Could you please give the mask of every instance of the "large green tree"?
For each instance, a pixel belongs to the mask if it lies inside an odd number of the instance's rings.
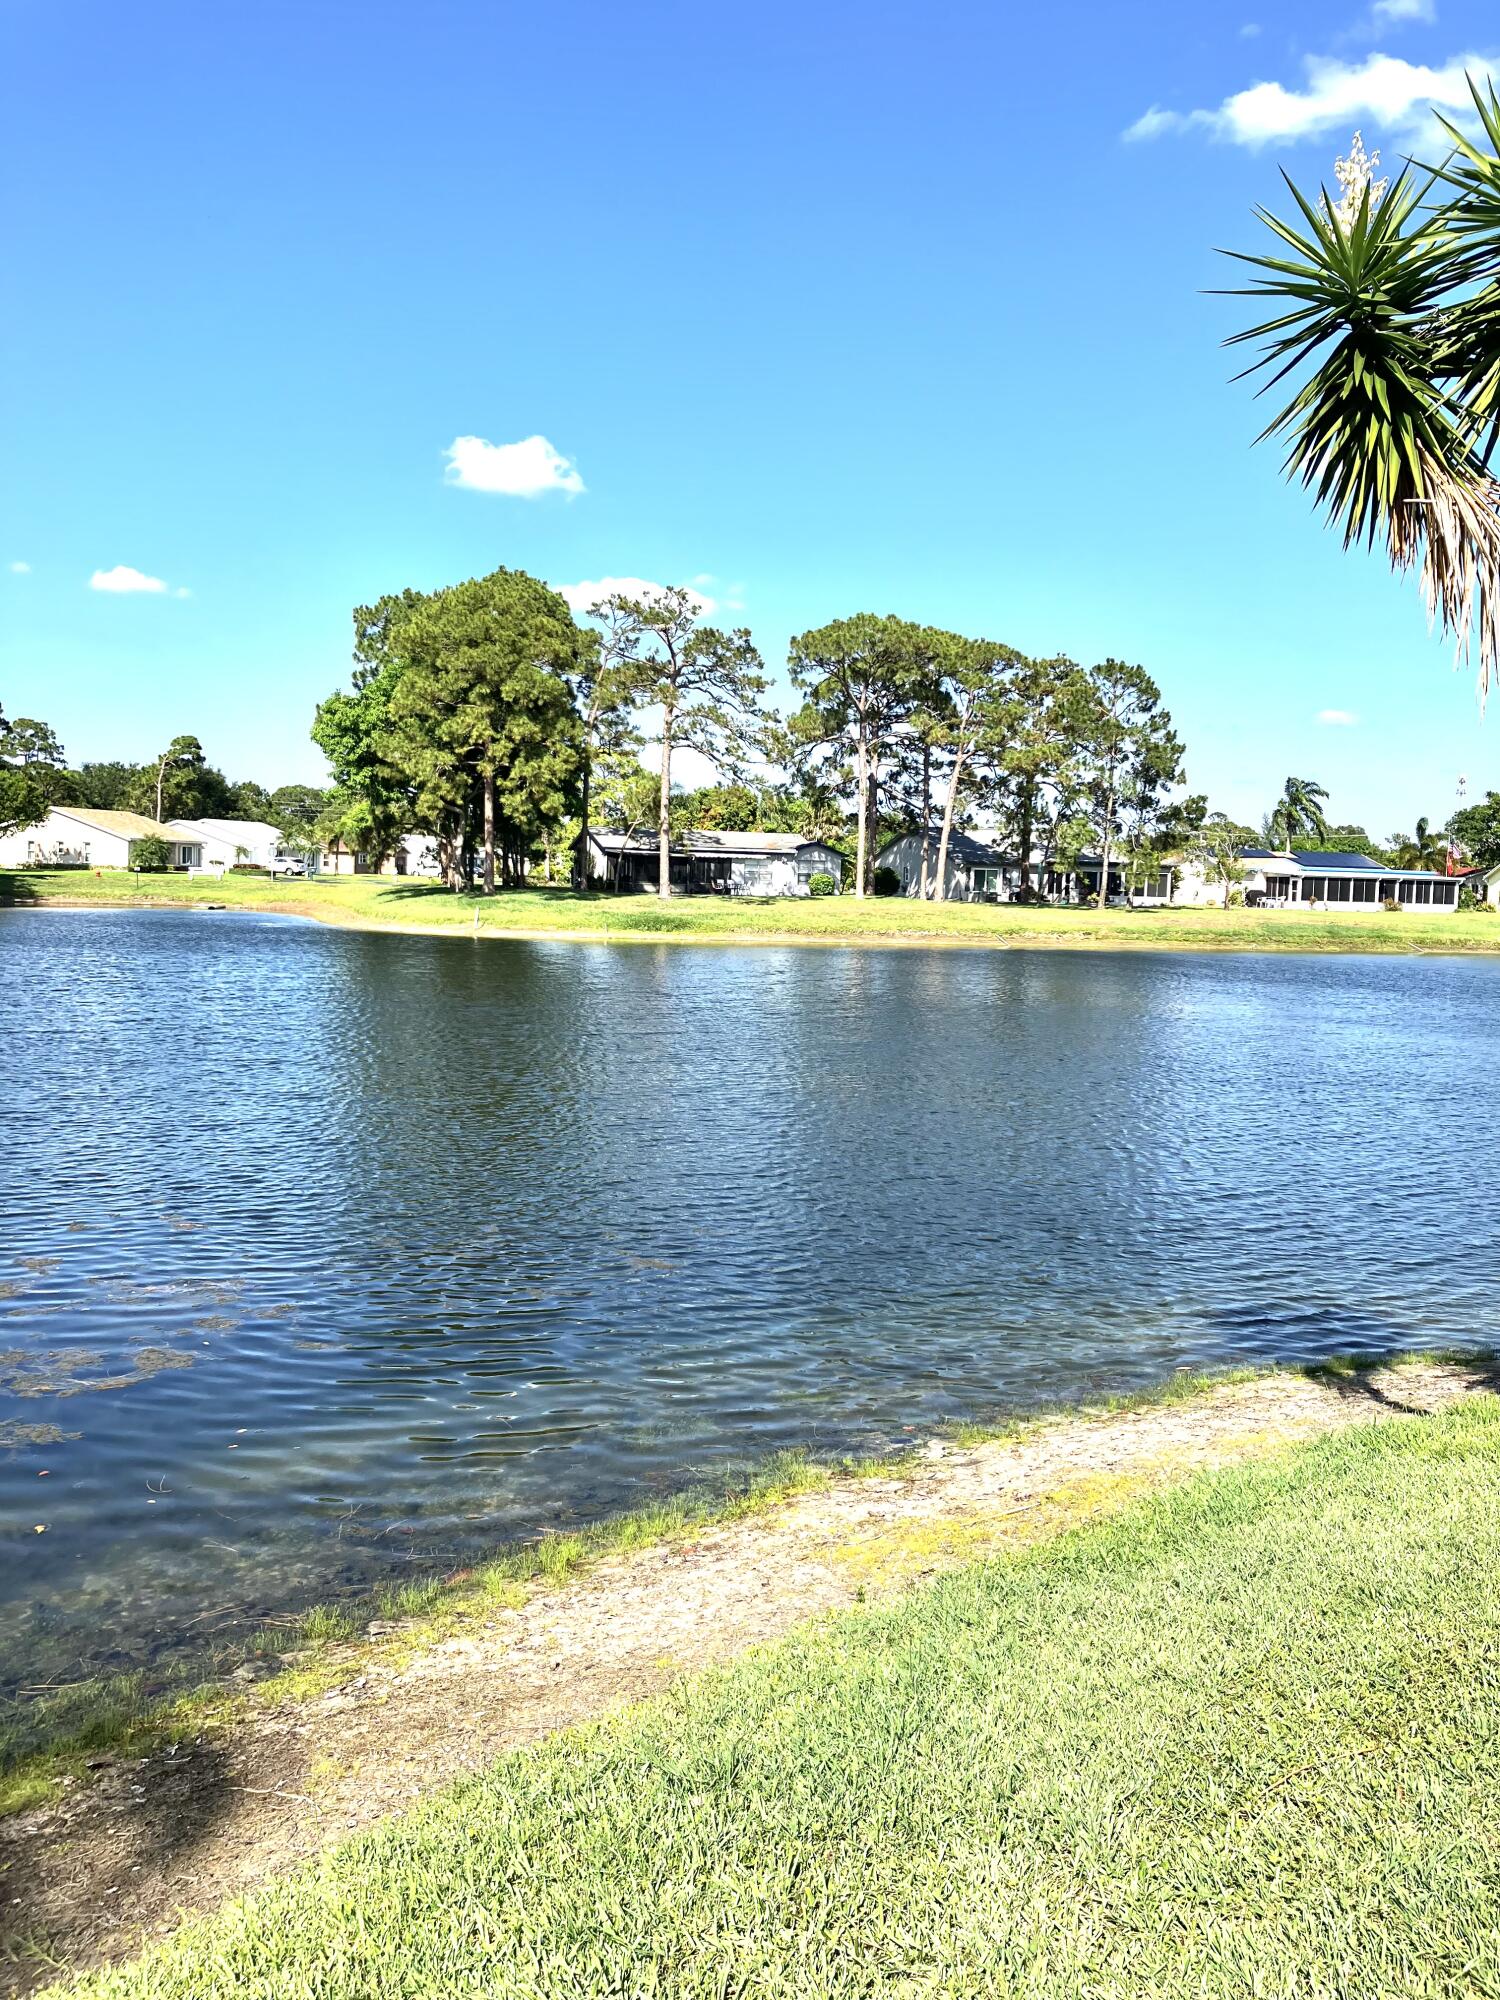
[[[377,867],[394,852],[404,834],[415,826],[413,784],[390,756],[391,702],[405,667],[400,634],[424,598],[411,588],[355,609],[352,692],[337,691],[318,705],[310,733],[328,763],[334,783],[321,808],[317,829],[329,841],[369,855]]]
[[[208,767],[202,744],[194,734],[176,735],[164,750],[140,769],[125,793],[129,809],[146,814],[160,823],[167,817],[198,817],[205,810],[201,780]]]
[[[1394,835],[1391,842],[1396,866],[1402,869],[1445,871],[1448,861],[1448,840],[1425,816],[1417,820],[1413,835]]]
[[[1274,252],[1241,258],[1260,274],[1246,290],[1271,315],[1234,338],[1259,344],[1270,384],[1291,380],[1294,392],[1262,434],[1286,441],[1285,471],[1308,487],[1350,544],[1383,542],[1398,572],[1417,570],[1429,613],[1467,650],[1476,631],[1481,691],[1500,665],[1500,490],[1490,470],[1500,428],[1500,101],[1491,82],[1470,78],[1477,120],[1471,135],[1444,118],[1450,149],[1434,169],[1411,168],[1384,182],[1358,144],[1336,166],[1340,195],[1313,200],[1287,181],[1298,215],[1291,221],[1257,211],[1278,241]]]
[[[762,752],[769,719],[761,702],[769,683],[748,629],[725,631],[700,623],[699,601],[685,588],[674,587],[641,595],[614,594],[597,611],[610,620],[619,703],[636,714],[650,713],[662,751],[658,788],[658,894],[665,898],[671,894],[670,867],[673,757],[681,748],[695,751],[723,774],[737,775]]]
[[[583,639],[564,600],[526,572],[502,569],[434,593],[403,618],[399,641],[404,664],[390,698],[387,754],[413,785],[419,810],[444,840],[451,883],[459,883],[454,857],[471,799],[477,798],[483,888],[488,895],[495,889],[497,850],[503,853],[506,882],[515,881],[534,842],[566,812],[581,762],[580,732],[568,676],[578,671]]]
[[[897,617],[858,614],[809,631],[792,640],[789,663],[792,682],[805,698],[790,727],[804,756],[821,757],[842,781],[846,773],[852,783],[857,821],[855,895],[862,898],[871,888],[883,762],[918,708],[931,701],[934,681],[932,636],[925,628]]]
[[[0,832],[22,831],[40,823],[66,795],[68,776],[63,749],[49,725],[25,716],[8,721],[0,711]]]
[[[945,765],[946,793],[931,893],[939,903],[946,899],[947,857],[958,808],[980,772],[992,769],[1007,747],[1019,713],[1013,678],[1022,657],[1013,649],[998,642],[964,639],[950,633],[936,634],[933,649],[934,683],[932,711],[938,721],[932,740]]]
[[[1167,804],[1167,793],[1181,780],[1183,752],[1157,684],[1143,667],[1110,659],[1094,667],[1069,692],[1069,722],[1077,743],[1084,807],[1099,855],[1098,904],[1101,909],[1107,903],[1109,871],[1116,847],[1128,829],[1133,845],[1147,839]]]
[[[1050,658],[1020,660],[1010,677],[1011,710],[1009,731],[994,760],[999,797],[1007,808],[1020,862],[1020,897],[1024,902],[1033,896],[1032,856],[1040,830],[1048,831],[1047,848],[1056,849],[1056,831],[1069,816],[1079,787],[1077,734],[1072,719],[1083,704],[1086,677],[1076,663],[1062,655]]]
[[[1279,850],[1290,850],[1298,841],[1321,842],[1327,837],[1328,824],[1324,808],[1328,795],[1326,789],[1311,779],[1289,776],[1285,779],[1282,793],[1266,818],[1266,833],[1269,843]]]
[[[591,607],[590,616],[599,624],[581,633],[576,664],[569,677],[579,723],[579,762],[578,785],[579,829],[574,852],[573,880],[576,888],[587,889],[591,883],[590,826],[596,775],[616,769],[636,754],[641,741],[631,722],[631,677],[627,669],[634,641],[634,619],[621,599],[605,599]]]
[[[1500,792],[1488,790],[1483,798],[1454,812],[1447,823],[1446,831],[1462,847],[1477,867],[1489,868],[1500,864]]]

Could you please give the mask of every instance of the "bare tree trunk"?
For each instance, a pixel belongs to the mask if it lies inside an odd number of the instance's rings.
[[[866,893],[867,826],[866,820],[867,800],[867,748],[862,732],[856,742],[857,836],[855,897],[862,900]]]
[[[919,896],[923,901],[928,898],[930,889],[929,876],[931,805],[931,744],[924,740],[923,746],[922,797],[921,817],[922,821]]]
[[[868,822],[866,845],[867,868],[872,892],[876,860],[876,838],[878,826],[878,795],[879,773],[878,758],[872,757],[869,764],[866,786],[865,810]]]
[[[946,874],[949,845],[964,757],[964,751],[960,748],[956,751],[946,800],[938,850],[934,899],[940,903],[946,901]]]
[[[166,764],[164,759],[159,766],[156,790],[156,820],[159,825],[162,820],[164,779]]]
[[[493,895],[495,887],[495,863],[496,853],[495,830],[495,786],[493,770],[486,770],[482,776],[484,856],[483,861],[483,887],[485,895]]]
[[[670,803],[672,736],[674,719],[673,710],[669,707],[664,710],[658,819],[659,897],[665,899],[671,895],[670,866]]]
[[[581,891],[587,891],[590,887],[592,871],[589,847],[589,832],[591,761],[586,752],[582,766],[580,793],[580,831],[576,851],[574,874],[574,886]]]
[[[1107,907],[1109,864],[1111,849],[1111,838],[1109,829],[1112,824],[1114,809],[1114,799],[1112,793],[1108,800],[1107,810],[1102,823],[1102,836],[1097,906],[1101,911]]]
[[[1033,839],[1035,800],[1035,783],[1029,780],[1023,786],[1020,828],[1020,893],[1022,900],[1028,899],[1031,888],[1031,851]]]

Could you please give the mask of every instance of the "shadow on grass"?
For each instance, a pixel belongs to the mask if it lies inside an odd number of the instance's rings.
[[[142,1872],[191,1872],[194,1852],[233,1806],[235,1794],[226,1750],[202,1742],[183,1746],[176,1754],[139,1760],[100,1754],[97,1777],[71,1810],[66,1806],[40,1834],[30,1829],[25,1814],[0,1823],[0,1991],[20,1996],[49,1981],[70,1963],[91,1957],[99,1945],[128,1938],[137,1919],[132,1892]]]
[[[0,870],[0,907],[19,907],[37,904],[40,900],[33,883],[24,874]]]
[[[1479,1349],[1436,1350],[1424,1354],[1359,1352],[1325,1362],[1304,1365],[1302,1373],[1347,1401],[1368,1400],[1395,1414],[1429,1416],[1430,1408],[1395,1395],[1377,1376],[1403,1364],[1421,1360],[1466,1371],[1472,1387],[1500,1394],[1500,1353]]]

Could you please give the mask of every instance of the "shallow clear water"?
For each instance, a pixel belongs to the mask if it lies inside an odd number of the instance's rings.
[[[888,1446],[949,1418],[1147,1383],[1180,1366],[1497,1337],[1483,1198],[1497,1138],[1500,964],[1478,960],[588,946],[353,934],[239,913],[22,911],[0,914],[0,1003],[6,1083],[0,1118],[10,1212],[0,1242],[0,1684],[187,1656],[270,1612],[431,1572],[513,1536],[616,1509],[788,1444],[834,1449]]]

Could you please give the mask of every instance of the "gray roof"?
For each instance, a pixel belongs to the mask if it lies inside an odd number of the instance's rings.
[[[795,834],[752,831],[692,830],[673,837],[671,845],[674,854],[731,857],[794,855],[804,847],[827,845]],[[606,853],[619,853],[626,848],[626,836],[619,832],[594,830],[590,837]],[[629,840],[629,851],[633,854],[657,854],[659,837],[653,832],[637,832]]]
[[[1302,871],[1316,875],[1345,874],[1374,874],[1390,880],[1436,881],[1454,879],[1441,870],[1403,869],[1385,864],[1367,855],[1348,852],[1308,850],[1277,851],[1266,848],[1245,848],[1240,851],[1240,859],[1283,864],[1292,862]]]

